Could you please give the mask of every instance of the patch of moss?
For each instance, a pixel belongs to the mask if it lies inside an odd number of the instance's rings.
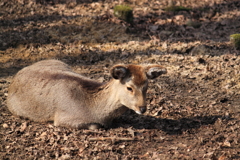
[[[114,15],[120,19],[121,19],[129,23],[132,23],[133,21],[133,9],[130,7],[126,5],[118,5],[114,7]]]
[[[173,11],[177,12],[182,11],[189,11],[192,9],[181,6],[169,6],[167,7],[163,10],[168,11]]]
[[[233,44],[236,49],[240,49],[240,34],[232,34],[231,36],[230,34],[230,40],[232,44],[233,42]]]

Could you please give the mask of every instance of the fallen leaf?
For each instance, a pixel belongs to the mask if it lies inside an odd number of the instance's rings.
[[[27,122],[25,122],[21,124],[20,129],[19,131],[22,132],[24,132],[27,127]]]

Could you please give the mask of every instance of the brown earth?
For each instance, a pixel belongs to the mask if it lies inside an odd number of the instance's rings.
[[[0,158],[5,160],[20,159],[165,159],[210,159],[217,160],[240,159],[240,61],[239,52],[229,43],[229,35],[240,32],[240,0],[207,0],[203,1],[193,0],[179,0],[172,3],[193,9],[189,11],[170,12],[163,9],[170,4],[167,0],[154,1],[154,0],[123,1],[105,0],[107,1],[87,0],[79,1],[69,0],[69,2],[44,0],[34,2],[33,0],[0,0],[0,7]],[[109,68],[116,63],[155,63],[163,65],[168,68],[168,74],[151,81],[148,92],[148,109],[146,114],[140,116],[131,111],[129,111],[121,117],[115,120],[115,124],[112,129],[104,130],[83,130],[55,127],[50,123],[39,123],[13,116],[6,107],[7,91],[12,78],[18,70],[39,60],[52,58],[61,60],[72,66],[76,72],[104,82],[109,79]],[[119,20],[113,16],[113,6],[122,3],[126,3],[134,8],[134,22],[133,26]]]

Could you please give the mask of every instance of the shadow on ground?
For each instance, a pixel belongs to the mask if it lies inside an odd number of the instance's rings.
[[[114,120],[114,123],[113,128],[121,127],[125,128],[132,127],[135,129],[159,129],[165,132],[170,135],[181,134],[184,132],[189,132],[189,133],[193,132],[190,130],[195,129],[197,129],[204,125],[212,125],[216,122],[218,118],[222,119],[226,118],[225,117],[221,115],[207,116],[199,116],[188,118],[181,118],[177,120],[170,119],[164,118],[165,119],[158,118],[152,117],[154,116],[135,115],[133,119],[128,117],[133,117],[132,114],[136,114],[131,111],[133,113],[126,113],[124,116]]]
[[[0,20],[3,27],[8,27],[8,31],[0,33],[0,38],[5,39],[4,43],[0,43],[0,49],[5,50],[11,47],[14,48],[21,44],[26,45],[34,43],[37,45],[61,43],[65,44],[78,42],[85,43],[105,43],[119,41],[117,42],[121,43],[133,40],[126,37],[125,34],[132,35],[140,41],[147,40],[156,39],[161,41],[165,41],[177,43],[179,41],[183,42],[206,41],[225,42],[229,41],[229,36],[237,31],[235,29],[240,27],[240,21],[239,17],[231,18],[227,17],[216,20],[213,17],[221,12],[228,12],[226,8],[231,7],[237,10],[236,6],[240,6],[239,1],[232,1],[211,6],[207,6],[204,8],[195,8],[190,12],[185,11],[177,12],[163,12],[160,14],[145,13],[143,16],[140,12],[135,19],[134,23],[134,27],[129,29],[120,23],[116,23],[113,20],[113,16],[108,13],[106,14],[95,16],[69,16],[61,15],[56,12],[48,15],[39,13],[34,15],[13,19],[6,19]],[[187,19],[195,19],[201,21],[201,27],[197,28],[187,26],[186,23]],[[175,18],[183,15],[184,19]],[[83,23],[82,19],[89,19]],[[166,21],[171,18],[171,23]],[[48,25],[51,23],[55,23],[55,25]],[[21,26],[25,29],[17,28]],[[120,41],[116,39],[122,39]],[[112,36],[111,32],[114,33]]]

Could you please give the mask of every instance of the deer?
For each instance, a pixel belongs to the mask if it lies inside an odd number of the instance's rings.
[[[86,77],[73,71],[70,66],[63,62],[55,59],[48,60],[43,60],[35,63],[20,70],[14,77],[9,87],[8,92],[7,105],[10,112],[17,116],[23,117],[36,122],[53,122],[54,126],[62,126],[81,129],[92,129],[107,128],[111,127],[113,119],[120,116],[129,109],[133,110],[138,114],[143,114],[147,111],[146,104],[146,94],[148,86],[148,79],[153,79],[163,74],[167,74],[167,69],[160,65],[156,64],[144,64],[140,65],[130,64],[118,64],[113,66],[110,70],[111,79],[107,82],[100,82]]]

